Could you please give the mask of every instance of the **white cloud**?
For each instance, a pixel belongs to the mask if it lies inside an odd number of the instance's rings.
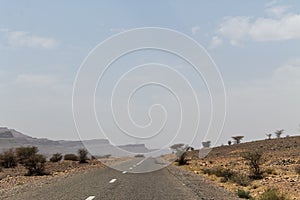
[[[214,36],[211,41],[210,47],[211,49],[219,46],[222,45],[223,41],[220,37],[216,36]]]
[[[261,18],[257,19],[251,26],[251,29],[249,30],[249,34],[254,40],[261,41],[276,41],[281,40],[300,39],[300,15],[294,14],[287,14],[289,15],[285,15],[283,18],[276,20],[278,19]]]
[[[274,6],[266,8],[266,12],[271,13],[277,17],[262,17],[256,18],[248,16],[244,16],[228,17],[224,18],[222,23],[220,24],[216,34],[219,38],[224,39],[224,38],[228,39],[231,45],[238,45],[242,42],[247,40],[258,41],[276,41],[285,40],[300,39],[300,14],[290,13],[286,13],[288,6]]]
[[[195,35],[201,30],[199,26],[195,26],[191,28],[192,34]]]
[[[46,86],[52,86],[57,83],[58,83],[58,79],[55,77],[48,75],[44,75],[26,74],[21,74],[17,76],[16,81],[17,84],[21,84],[24,85],[24,84],[37,86],[41,87]]]
[[[228,17],[224,18],[223,22],[220,26],[218,32],[219,35],[221,36],[229,39],[231,44],[233,45],[237,45],[240,40],[241,40],[247,36],[248,31],[249,33],[250,25],[250,17],[240,16],[238,17]]]
[[[28,32],[20,31],[7,31],[7,34],[8,44],[15,47],[29,47],[46,49],[50,49],[55,48],[58,44],[58,43],[55,39],[47,37],[43,37],[34,35]]]
[[[272,7],[267,7],[265,10],[267,14],[269,14],[271,16],[280,17],[287,12],[290,7],[288,6],[270,6]]]

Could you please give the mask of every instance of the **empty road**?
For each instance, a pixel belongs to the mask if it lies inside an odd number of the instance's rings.
[[[153,199],[162,200],[191,200],[202,199],[200,200],[236,199],[232,194],[212,184],[199,176],[172,166],[161,169],[153,172],[145,173],[130,173],[133,171],[138,172],[150,170],[154,168],[159,168],[165,163],[153,158],[144,159],[140,158],[135,159],[118,164],[119,171],[108,168],[93,170],[80,174],[46,184],[41,187],[33,187],[32,189],[19,193],[4,199],[23,200],[44,200],[102,200],[155,200]]]

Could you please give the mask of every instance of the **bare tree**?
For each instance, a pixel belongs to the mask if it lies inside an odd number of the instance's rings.
[[[232,137],[236,142],[236,144],[240,144],[240,141],[245,137],[243,136],[232,136]]]
[[[272,136],[272,134],[266,134],[266,135],[268,138],[270,140]]]
[[[202,146],[205,148],[210,148],[211,144],[211,141],[204,141],[206,142],[202,142]]]
[[[281,130],[277,130],[275,133],[276,137],[279,138],[280,138],[284,130],[282,128]]]

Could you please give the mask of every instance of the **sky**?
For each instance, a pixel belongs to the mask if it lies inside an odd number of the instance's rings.
[[[77,133],[72,111],[72,94],[74,81],[82,63],[94,47],[109,37],[130,29],[146,27],[159,27],[175,30],[188,36],[204,47],[218,68],[224,82],[227,98],[227,110],[224,128],[220,136],[206,136],[205,140],[215,140],[219,144],[226,144],[232,135],[245,135],[244,141],[249,141],[266,138],[265,134],[274,132],[279,129],[285,129],[285,135],[299,135],[300,111],[300,1],[246,1],[230,0],[225,2],[215,1],[129,1],[91,1],[87,3],[82,1],[0,1],[0,125],[18,130],[31,136],[54,139],[91,139],[100,136],[94,129],[86,129],[86,133]],[[104,92],[98,91],[96,105],[106,107],[96,111],[99,115],[99,120],[103,122],[111,132],[117,131],[108,120],[109,110],[103,100],[107,100],[114,85],[112,80],[128,71],[132,66],[159,60],[172,66],[186,76],[201,100],[201,121],[204,125],[200,127],[199,133],[207,129],[209,118],[209,98],[202,79],[199,79],[187,64],[172,55],[151,50],[140,53],[133,53],[113,64],[111,70],[112,75],[103,80],[109,81]],[[168,139],[168,134],[176,132],[178,111],[175,100],[159,88],[148,88],[145,93],[137,93],[133,104],[129,104],[133,111],[132,117],[136,122],[144,125],[149,123],[148,108],[159,100],[167,104],[166,108],[172,113],[166,128],[170,130],[162,143],[157,141],[145,142],[149,147],[160,148]],[[138,143],[143,141],[120,139],[118,135],[111,138],[113,143]],[[162,111],[153,109],[153,119],[159,119],[155,126],[161,126]],[[136,75],[130,80],[142,79],[152,75],[144,72]],[[192,145],[200,146],[203,136],[197,136]],[[165,76],[156,73],[153,75],[167,81]],[[184,135],[175,142],[186,142]],[[115,105],[121,105],[122,98],[119,98]],[[194,114],[190,115],[189,121],[194,120]],[[195,108],[191,104],[188,109]]]

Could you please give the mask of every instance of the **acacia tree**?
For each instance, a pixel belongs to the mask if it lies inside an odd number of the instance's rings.
[[[177,153],[177,151],[181,150],[184,146],[184,144],[180,143],[176,144],[174,144],[171,146],[169,147],[174,151],[172,152]]]
[[[275,134],[277,138],[280,138],[283,133],[284,130],[282,129],[280,130],[275,131]]]
[[[233,138],[236,142],[236,144],[240,144],[240,141],[245,137],[243,136],[232,136],[232,140]]]
[[[270,140],[272,136],[272,134],[266,134],[266,135],[268,138]]]
[[[211,144],[211,141],[204,141],[203,143],[202,141],[202,146],[205,148],[210,148]]]
[[[187,151],[189,148],[189,146],[184,144],[179,143],[181,144],[175,144],[170,147],[173,151],[175,151],[177,157],[177,161],[179,165],[183,165],[187,163],[186,154],[187,156]]]

